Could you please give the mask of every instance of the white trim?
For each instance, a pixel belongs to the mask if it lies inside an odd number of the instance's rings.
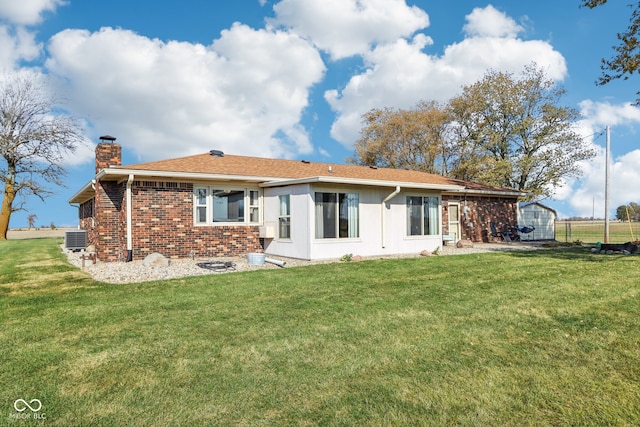
[[[126,183],[126,193],[127,203],[126,212],[126,216],[127,240],[127,250],[130,251],[133,249],[132,240],[132,193],[131,186],[134,179],[134,175],[130,174]]]
[[[137,169],[107,168],[100,171],[96,177],[98,180],[108,176],[119,176],[131,174],[134,174],[139,177],[178,178],[188,180],[210,180],[233,181],[261,182],[273,180],[273,177],[264,177],[244,175],[222,174],[199,173],[191,172],[176,172],[160,171],[138,170]]]
[[[263,226],[263,214],[262,191],[257,187],[251,187],[236,185],[224,185],[210,184],[208,185],[194,184],[192,194],[193,218],[193,223],[194,227],[238,226]],[[242,221],[214,221],[213,196],[213,190],[220,190],[243,191],[244,217]],[[197,203],[197,191],[200,189],[205,189],[207,193],[205,206],[206,212],[206,222],[197,222],[197,209],[204,206]],[[250,191],[257,191],[259,195],[258,199],[259,203],[258,207],[259,211],[259,222],[252,222],[250,213]]]
[[[426,184],[411,182],[405,182],[378,180],[333,177],[319,176],[296,179],[272,180],[267,182],[261,183],[259,187],[274,187],[290,185],[316,183],[341,184],[362,186],[391,187],[395,187],[400,186],[404,188],[432,190],[446,191],[450,191],[458,193],[465,191],[465,187],[456,185],[440,184]]]

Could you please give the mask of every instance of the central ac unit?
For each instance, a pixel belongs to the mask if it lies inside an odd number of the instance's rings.
[[[84,250],[87,246],[87,234],[86,230],[76,230],[72,231],[65,231],[64,247],[65,249],[74,250]]]

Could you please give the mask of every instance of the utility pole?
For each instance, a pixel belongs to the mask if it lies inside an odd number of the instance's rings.
[[[610,167],[610,126],[606,126],[606,153],[605,157],[606,161],[605,170],[605,218],[604,239],[604,243],[609,243],[609,201],[610,197],[609,193],[610,187],[610,181],[609,177]]]

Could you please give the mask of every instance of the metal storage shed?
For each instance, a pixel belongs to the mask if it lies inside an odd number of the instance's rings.
[[[555,223],[557,214],[555,210],[538,202],[527,202],[518,204],[518,227],[535,227],[534,231],[530,233],[521,235],[522,240],[555,240]]]

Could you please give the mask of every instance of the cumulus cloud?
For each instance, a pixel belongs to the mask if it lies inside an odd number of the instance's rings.
[[[467,16],[467,23],[463,28],[464,32],[469,36],[492,37],[503,37],[514,38],[523,31],[523,27],[517,24],[514,20],[490,5],[484,8],[474,8],[472,12]]]
[[[624,133],[640,122],[640,109],[630,104],[614,104],[586,100],[580,103],[580,107],[583,118],[580,124],[584,137],[598,153],[591,161],[580,163],[583,174],[579,179],[574,179],[557,189],[554,199],[566,202],[571,208],[576,216],[591,217],[595,206],[595,217],[604,217],[606,161],[604,128],[607,124],[613,126],[611,139],[615,140],[616,133]],[[640,200],[640,188],[637,184],[640,180],[640,150],[634,150],[627,153],[613,158],[610,162],[610,207],[613,211],[618,206]]]
[[[39,57],[43,46],[35,40],[35,34],[22,27],[15,28],[5,25],[0,25],[0,46],[3,46],[0,50],[0,71],[5,71],[17,69],[21,61],[33,61]]]
[[[23,63],[36,60],[40,57],[42,50],[42,44],[36,41],[36,34],[26,27],[42,22],[44,12],[53,12],[59,6],[66,4],[65,0],[24,0],[16,1],[6,0],[0,2],[0,72],[13,72],[19,70]]]
[[[596,217],[604,218],[605,206],[605,181],[606,171],[605,150],[598,146],[598,155],[591,161],[583,165],[584,174],[580,179],[573,182],[568,191],[563,191],[564,199],[556,198],[567,202],[576,216],[591,217],[594,210]],[[610,182],[610,208],[613,212],[619,206],[640,200],[640,189],[637,184],[640,180],[640,170],[637,166],[640,162],[640,150],[634,150],[612,160],[610,166],[609,178]]]
[[[515,37],[523,29],[510,18],[490,5],[483,9],[478,8],[466,17],[467,23],[464,28],[467,35],[461,42],[449,45],[441,56],[427,54],[424,50],[432,42],[430,38],[420,33],[410,39],[402,38],[380,45],[363,54],[366,70],[352,77],[344,88],[330,90],[325,93],[325,98],[337,115],[330,135],[349,149],[358,137],[361,126],[360,118],[367,111],[376,107],[392,107],[407,108],[422,100],[445,101],[459,93],[462,87],[478,80],[490,69],[511,72],[521,72],[524,66],[533,62],[545,69],[549,78],[560,81],[568,74],[565,58],[547,42],[537,40],[525,41]]]
[[[371,46],[382,43],[395,42],[398,38],[409,37],[418,30],[425,28],[429,25],[428,15],[421,9],[415,6],[408,6],[404,0],[282,0],[274,6],[275,18],[268,20],[270,25],[283,26],[309,39],[320,49],[329,53],[331,58],[335,60],[367,52]]]
[[[86,114],[98,132],[127,136],[118,139],[124,146],[133,150],[144,160],[203,152],[214,148],[233,153],[281,157],[290,157],[313,150],[306,131],[299,123],[302,112],[307,105],[310,88],[323,78],[325,67],[317,51],[307,41],[284,31],[257,30],[236,23],[209,46],[175,41],[165,42],[145,37],[126,30],[106,28],[94,33],[81,30],[66,30],[54,36],[48,46],[50,57],[46,65],[52,75],[59,77],[61,88],[74,105],[77,113]]]
[[[44,12],[53,12],[59,6],[67,4],[66,0],[5,0],[0,2],[0,19],[4,19],[12,23],[20,25],[33,25],[42,21]]]

